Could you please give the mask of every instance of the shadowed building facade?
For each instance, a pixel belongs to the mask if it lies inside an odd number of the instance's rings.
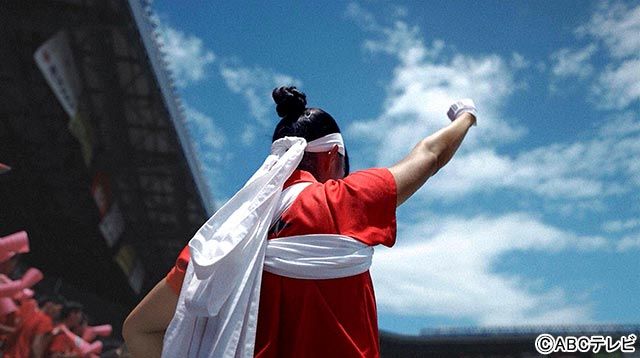
[[[200,178],[194,154],[187,138],[183,110],[157,44],[157,33],[149,19],[148,4],[139,0],[9,1],[0,3],[0,160],[13,169],[0,176],[0,237],[22,230],[28,231],[32,251],[22,259],[26,265],[42,269],[46,278],[36,289],[43,292],[56,292],[87,303],[89,311],[96,320],[121,323],[129,309],[169,270],[180,250],[214,209],[204,178]]]

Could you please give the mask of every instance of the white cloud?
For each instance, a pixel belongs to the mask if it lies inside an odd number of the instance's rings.
[[[471,193],[493,191],[505,188],[517,189],[532,192],[542,197],[555,200],[571,200],[572,205],[586,204],[578,201],[587,199],[595,201],[590,204],[595,208],[602,207],[596,204],[609,196],[636,191],[640,188],[640,167],[634,159],[640,157],[640,121],[624,117],[614,123],[608,124],[595,138],[569,143],[556,143],[522,152],[516,155],[500,154],[490,148],[477,148],[460,153],[444,168],[442,173],[433,177],[427,185],[428,194],[450,199],[461,198]],[[628,128],[627,132],[622,132],[621,128]],[[634,127],[637,132],[631,132]]]
[[[369,31],[379,31],[380,27],[374,15],[355,2],[352,2],[348,4],[345,14],[347,17],[353,20],[362,28]]]
[[[202,39],[194,35],[190,35],[173,28],[162,21],[159,16],[152,14],[149,20],[155,25],[161,50],[168,65],[172,77],[178,86],[183,87],[193,84],[206,78],[207,66],[214,62],[216,57],[212,51],[207,49]],[[233,155],[225,149],[226,137],[221,128],[216,125],[214,119],[189,105],[184,102],[185,123],[195,155],[196,164],[201,175],[206,179],[209,191],[218,193],[220,186],[221,168]]]
[[[634,102],[640,100],[640,56],[636,59],[631,59],[623,62],[620,66],[607,68],[601,75],[593,88],[594,94],[599,98],[599,102],[602,107],[607,108],[622,109],[627,107]]]
[[[206,77],[206,70],[208,65],[214,62],[215,56],[213,52],[205,47],[203,40],[194,35],[190,35],[164,24],[156,18],[155,21],[158,25],[160,40],[162,50],[165,55],[174,79],[177,85],[183,87],[201,80]]]
[[[514,80],[514,72],[527,64],[526,59],[514,52],[509,62],[496,55],[474,56],[455,54],[446,60],[441,60],[444,43],[428,48],[419,36],[419,29],[405,24],[399,20],[386,28],[378,24],[361,8],[358,13],[376,39],[364,42],[370,50],[391,54],[398,60],[391,83],[387,86],[387,94],[382,113],[375,118],[355,122],[347,129],[351,135],[375,142],[370,156],[375,166],[388,166],[404,157],[415,143],[448,123],[444,113],[455,98],[472,97],[479,107],[479,125],[471,130],[456,156],[439,175],[432,178],[419,195],[437,196],[442,199],[455,200],[476,192],[493,192],[506,188],[529,191],[547,199],[558,200],[570,199],[574,207],[599,209],[604,198],[637,189],[640,184],[640,166],[632,159],[640,156],[640,133],[621,139],[616,132],[621,130],[621,125],[605,124],[596,137],[570,143],[556,143],[513,154],[501,152],[499,148],[521,137],[526,131],[517,122],[517,117],[503,115],[505,103],[518,87]],[[586,61],[595,50],[595,46],[588,46],[576,55],[558,56],[558,62],[553,70],[557,75],[581,74],[585,67],[575,65]],[[624,129],[640,125],[630,112],[625,118]],[[567,207],[555,207],[566,212]],[[628,79],[637,76],[629,74]]]
[[[555,76],[562,77],[568,77],[575,76],[581,78],[585,78],[593,72],[593,65],[589,62],[598,47],[594,44],[591,44],[580,50],[574,50],[566,48],[561,49],[555,52],[550,56],[553,63],[551,71]]]
[[[531,66],[531,63],[524,56],[519,53],[513,51],[510,62],[510,66],[515,69],[525,69]]]
[[[604,42],[613,57],[620,59],[630,57],[637,57],[640,52],[640,17],[640,5],[632,7],[630,3],[606,1],[608,2],[601,2],[588,23],[576,29],[576,33],[583,36],[586,35]]]
[[[387,166],[402,158],[418,140],[447,124],[445,114],[450,102],[461,97],[473,97],[479,107],[479,126],[472,129],[454,160],[427,184],[412,201],[416,207],[429,207],[428,195],[454,200],[482,191],[495,192],[505,188],[532,192],[541,198],[555,200],[557,210],[599,210],[602,198],[636,189],[629,178],[640,177],[640,166],[632,159],[640,156],[640,134],[620,133],[620,126],[609,124],[607,129],[598,127],[594,137],[568,143],[557,143],[513,153],[500,150],[526,133],[513,114],[505,115],[505,105],[517,87],[514,73],[529,65],[528,59],[513,54],[509,60],[496,55],[471,56],[458,53],[444,56],[450,49],[440,41],[429,46],[420,38],[420,30],[397,19],[387,27],[381,25],[366,11],[353,5],[350,14],[373,37],[364,42],[366,50],[393,55],[397,61],[381,113],[373,118],[357,121],[348,130],[349,134],[367,141],[366,151],[375,166]],[[528,277],[495,272],[494,268],[507,253],[522,251],[538,251],[542,253],[555,253],[563,251],[619,250],[620,246],[632,248],[636,241],[626,240],[624,244],[614,244],[600,236],[581,236],[544,223],[537,217],[524,213],[507,214],[499,217],[446,217],[425,213],[421,219],[399,225],[398,245],[392,249],[377,248],[372,271],[375,281],[378,303],[382,311],[405,315],[422,316],[429,315],[471,320],[483,325],[586,323],[593,319],[588,294],[578,302],[560,287],[548,288],[543,279],[536,279],[537,285]],[[640,124],[634,117],[619,119],[628,129]],[[420,213],[412,210],[412,217],[420,217]]]
[[[364,42],[365,48],[372,52],[389,54],[396,57],[398,64],[394,70],[394,76],[388,87],[383,113],[377,118],[355,122],[350,129],[353,134],[374,138],[382,142],[376,156],[376,163],[387,165],[400,158],[397,154],[406,152],[421,138],[445,125],[448,121],[445,114],[450,104],[456,99],[463,97],[471,97],[478,103],[481,120],[477,135],[471,135],[467,142],[473,142],[477,145],[515,140],[523,134],[522,127],[499,116],[500,109],[515,86],[510,65],[497,55],[469,57],[458,53],[446,60],[439,60],[446,46],[442,40],[434,40],[429,47],[422,41],[419,27],[410,25],[401,19],[395,19],[390,26],[381,26],[371,14],[356,4],[351,4],[346,12],[374,37]],[[519,55],[514,57],[520,66],[527,60]]]
[[[220,127],[217,126],[213,118],[188,105],[185,105],[186,124],[196,155],[197,164],[203,175],[207,179],[209,187],[216,193],[221,192],[219,179],[221,175],[222,166],[226,164],[231,158],[231,154],[226,148],[227,139],[225,134]]]
[[[552,288],[544,292],[530,284],[523,277],[506,275],[494,272],[494,267],[505,253],[517,251],[559,252],[563,250],[598,250],[607,246],[607,241],[600,237],[581,237],[547,225],[524,213],[516,213],[496,218],[478,217],[469,219],[456,217],[432,217],[428,221],[416,222],[399,237],[397,246],[392,249],[377,249],[372,269],[378,305],[384,310],[405,315],[444,315],[461,319],[470,319],[483,325],[582,323],[590,321],[591,312],[588,307],[568,299],[561,288]]]
[[[228,88],[233,92],[242,95],[246,101],[248,105],[253,118],[263,127],[269,127],[273,125],[270,114],[275,113],[275,106],[271,98],[271,92],[276,87],[286,85],[290,85],[301,86],[301,81],[290,76],[257,66],[247,67],[236,65],[225,64],[220,66],[220,72]]]
[[[635,235],[637,236],[628,236],[623,238],[617,242],[617,251],[619,252],[623,252],[636,249],[636,250],[640,250],[640,235]]]
[[[603,43],[611,57],[611,62],[598,77],[592,85],[592,91],[600,107],[607,109],[623,109],[640,100],[640,43],[640,4],[633,7],[630,3],[618,2],[602,2],[598,7],[588,23],[576,29],[577,36],[585,36],[599,43]]]
[[[502,106],[514,87],[514,82],[508,65],[498,55],[471,57],[458,54],[447,61],[439,61],[433,60],[441,50],[441,42],[435,42],[432,48],[427,48],[417,36],[417,31],[404,31],[409,27],[397,21],[394,28],[400,32],[388,32],[382,41],[368,41],[369,48],[398,54],[399,65],[394,69],[394,77],[388,87],[383,113],[374,119],[355,122],[348,130],[356,136],[378,139],[381,143],[376,154],[376,163],[384,165],[391,164],[409,151],[412,146],[424,137],[447,124],[448,120],[445,115],[449,105],[458,98],[471,97],[479,104],[480,124],[469,137],[465,145],[476,147],[490,143],[507,142],[517,139],[524,133],[522,127],[501,117],[499,113]]]
[[[246,125],[243,130],[241,136],[241,142],[243,145],[248,146],[253,143],[256,137],[256,134],[257,130],[255,126],[251,125]]]
[[[619,232],[634,229],[640,226],[640,219],[634,218],[635,219],[619,220],[614,220],[603,223],[603,229],[608,232]]]
[[[227,87],[234,93],[242,95],[246,101],[252,116],[262,127],[269,127],[274,125],[270,119],[270,113],[275,113],[275,107],[271,99],[271,92],[276,86],[289,85],[301,86],[301,81],[291,76],[258,66],[248,67],[239,65],[233,60],[226,60],[219,64],[219,71]],[[158,16],[152,16],[151,20],[157,26],[161,45],[174,79],[179,86],[184,87],[206,78],[207,67],[215,61],[216,57],[212,51],[207,48],[201,38],[183,32],[165,24]],[[256,127],[247,125],[240,138],[243,145],[250,145],[256,137]],[[187,108],[194,120],[202,118],[202,114],[191,108]],[[202,123],[209,120],[201,120]]]
[[[410,64],[414,64],[425,59],[427,57],[431,57],[438,54],[444,45],[443,41],[436,40],[432,49],[427,48],[419,38],[419,28],[416,26],[410,26],[402,21],[396,21],[391,28],[382,28],[381,33],[385,40],[367,40],[364,44],[365,49],[372,52],[382,52],[398,56],[403,61]]]
[[[197,110],[189,105],[185,105],[185,109],[186,121],[189,129],[192,133],[197,134],[198,143],[211,149],[219,150],[223,149],[226,142],[226,137],[222,129],[217,126],[212,118]]]
[[[411,26],[401,19],[407,16],[408,9],[398,6],[394,6],[388,11],[392,24],[391,26],[384,26],[378,23],[374,15],[359,5],[358,3],[352,2],[347,7],[346,16],[356,22],[360,27],[376,36],[376,39],[371,39],[365,40],[363,46],[365,50],[372,52],[380,52],[396,56],[408,63],[415,63],[426,58],[432,58],[438,56],[444,47],[444,41],[438,39],[434,40],[431,47],[426,47],[423,43],[419,36],[420,30],[418,26]]]
[[[599,129],[600,135],[604,137],[619,138],[640,135],[640,118],[632,111],[626,111],[607,118],[604,124]]]

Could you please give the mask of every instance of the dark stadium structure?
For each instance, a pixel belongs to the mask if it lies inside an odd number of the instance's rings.
[[[55,292],[67,297],[89,303],[89,311],[97,321],[115,323],[117,333],[125,315],[150,288],[168,272],[182,247],[213,211],[212,202],[186,135],[184,113],[157,43],[157,33],[149,19],[148,4],[139,0],[53,0],[45,1],[3,0],[0,6],[0,161],[13,168],[0,176],[0,237],[25,229],[30,237],[31,251],[22,258],[23,265],[39,268],[45,273],[45,280],[36,287],[38,291]],[[65,34],[82,91],[77,99],[79,116],[70,119],[34,59],[34,54],[41,45],[61,31]],[[56,68],[46,68],[56,75]]]
[[[486,327],[471,327],[426,329],[422,330],[420,335],[415,336],[401,335],[388,332],[380,332],[381,357],[460,357],[470,358],[491,357],[495,358],[540,357],[541,355],[536,351],[534,343],[537,336],[543,333],[550,334],[555,337],[562,336],[610,336],[615,339],[633,334],[640,338],[640,325],[595,325],[557,326]],[[640,345],[637,341],[634,346],[636,353],[623,353],[619,351],[608,353],[603,350],[597,353],[589,352],[561,353],[554,353],[547,356],[568,358],[577,357],[640,357]]]

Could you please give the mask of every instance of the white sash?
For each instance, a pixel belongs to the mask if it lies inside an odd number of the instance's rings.
[[[374,248],[347,236],[331,234],[314,234],[284,237],[268,240],[263,269],[268,272],[287,277],[301,279],[332,279],[352,276],[366,272],[370,267]],[[290,207],[301,192],[312,183],[302,182],[288,187],[282,192],[274,222]]]
[[[268,241],[264,265],[264,270],[282,276],[300,279],[332,279],[353,276],[365,272],[370,268],[374,251],[373,247],[367,245],[350,237],[340,235],[320,234],[276,238]]]

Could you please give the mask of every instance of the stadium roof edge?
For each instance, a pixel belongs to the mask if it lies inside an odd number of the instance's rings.
[[[208,215],[212,215],[215,209],[210,189],[203,177],[201,167],[194,150],[189,139],[189,135],[185,123],[186,119],[183,107],[173,84],[169,70],[166,66],[163,57],[156,39],[152,37],[155,31],[152,25],[150,17],[152,14],[150,7],[150,1],[144,0],[128,0],[128,2],[152,68],[155,75],[170,116],[182,147],[201,199],[203,203]]]

